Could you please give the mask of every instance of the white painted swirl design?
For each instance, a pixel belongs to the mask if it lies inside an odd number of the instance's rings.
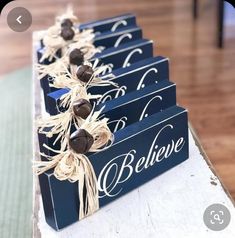
[[[97,101],[97,105],[101,103],[103,103],[110,100],[117,98],[121,96],[124,96],[127,89],[127,87],[125,86],[120,86],[122,87],[112,89],[104,93],[100,99],[98,100]],[[114,92],[114,97],[112,97],[112,95]]]
[[[123,116],[125,117],[123,117],[118,120],[114,120],[109,122],[108,124],[115,124],[115,126],[113,132],[113,133],[124,128],[125,128],[127,120],[127,117]]]
[[[157,74],[158,72],[159,71],[155,68],[150,68],[152,69],[147,70],[142,77],[139,82],[138,87],[137,85],[137,90],[141,90],[140,89],[145,87],[145,84],[143,83],[147,75],[151,72],[153,72]],[[156,83],[158,83],[157,79],[155,82]]]
[[[139,121],[143,120],[144,118],[148,117],[148,113],[146,113],[146,112],[148,108],[151,103],[152,101],[153,103],[153,101],[158,99],[162,101],[162,97],[159,95],[157,95],[150,99],[149,101],[145,106],[143,110],[139,119]]]
[[[147,147],[144,155],[141,150],[143,148],[130,149],[129,152],[110,158],[109,162],[102,168],[98,177],[98,188],[100,192],[99,197],[100,198],[107,196],[110,197],[114,197],[118,195],[122,190],[126,182],[134,176],[132,175],[140,174],[151,167],[156,166],[164,160],[169,159],[173,154],[177,154],[183,149],[186,142],[185,138],[179,135],[174,139],[170,136],[168,141],[164,141],[164,145],[159,145],[161,141],[161,136],[164,136],[165,133],[171,133],[172,137],[174,134],[174,126],[171,124],[166,124],[159,130],[154,132],[156,133],[152,141],[148,141],[149,145],[148,150]],[[139,149],[140,153],[137,153]]]
[[[132,35],[129,33],[125,33],[127,34],[124,34],[120,36],[119,37],[116,41],[114,45],[115,48],[119,46],[123,39],[127,38],[132,39]]]
[[[130,61],[131,57],[136,53],[142,54],[143,53],[142,49],[138,48],[133,50],[127,55],[127,56],[123,64],[122,68],[125,68],[130,66],[131,65],[129,61]]]
[[[127,21],[125,20],[121,20],[115,23],[114,24],[111,29],[111,32],[115,32],[118,27],[122,25],[125,26],[127,26]]]

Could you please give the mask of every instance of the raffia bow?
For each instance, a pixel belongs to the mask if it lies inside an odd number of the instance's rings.
[[[80,66],[79,66],[75,68],[70,72],[66,66],[64,65],[61,67],[62,71],[53,72],[52,75],[52,81],[49,85],[56,88],[67,88],[72,89],[78,85],[82,86],[88,88],[86,89],[96,86],[109,86],[111,85],[115,87],[119,87],[117,83],[113,82],[115,76],[111,73],[107,74],[105,73],[110,71],[110,66],[108,65],[101,66],[97,67],[91,66],[93,65],[89,62],[87,61],[83,64],[90,66],[93,70],[94,71],[92,76],[88,82],[83,82],[77,78],[77,77],[76,73]]]
[[[96,48],[93,44],[94,39],[95,35],[92,29],[86,29],[82,31],[81,32],[78,28],[78,24],[76,27],[72,27],[73,30],[75,34],[72,40],[65,40],[61,37],[60,32],[61,34],[61,22],[65,19],[70,19],[73,23],[77,22],[77,19],[75,15],[74,17],[73,11],[71,7],[69,7],[66,13],[56,18],[56,20],[55,25],[52,26],[48,28],[43,37],[44,50],[41,57],[40,62],[43,62],[43,60],[47,59],[51,62],[55,57],[58,61],[56,54],[60,49],[63,57],[68,51],[70,49],[73,47],[84,49],[85,53],[87,59],[90,59],[94,54],[102,51],[103,47],[100,47]]]
[[[84,121],[85,120],[81,118],[76,116],[73,111],[73,104],[69,102],[74,102],[78,99],[82,98],[87,100],[88,102],[92,99],[98,98],[102,96],[100,95],[95,95],[87,94],[87,92],[85,88],[80,86],[76,86],[76,88],[63,96],[61,99],[62,106],[70,106],[67,108],[69,109],[64,112],[51,116],[44,118],[39,117],[37,121],[37,125],[39,129],[39,133],[44,134],[49,138],[53,136],[53,135],[57,135],[57,136],[53,144],[54,146],[60,139],[61,145],[61,150],[65,149],[67,145],[67,141],[66,136],[70,133],[72,125],[73,125],[78,128],[79,128]],[[51,128],[47,131],[43,130],[46,128]]]
[[[67,111],[61,113],[44,119],[40,118],[38,119],[37,124],[39,128],[39,133],[45,134],[47,137],[51,137],[56,134],[58,134],[54,142],[55,145],[58,140],[61,140],[61,148],[65,149],[66,145],[66,141],[65,137],[67,132],[70,132],[72,124],[78,127],[84,120],[74,115],[73,110],[73,103],[80,98],[86,99],[88,102],[92,99],[97,99],[102,97],[102,95],[92,95],[87,92],[87,88],[95,86],[106,86],[113,85],[114,87],[118,87],[118,85],[112,81],[114,77],[111,73],[101,78],[99,76],[102,72],[106,71],[109,66],[101,66],[94,69],[94,72],[90,80],[86,84],[80,81],[64,67],[60,68],[66,70],[66,73],[61,73],[54,77],[50,85],[54,87],[61,88],[69,88],[70,90],[69,92],[61,96],[60,101],[60,106],[63,108],[67,108]],[[50,131],[44,131],[43,128],[50,128]],[[87,62],[87,65],[91,66],[91,64]],[[59,108],[56,109],[59,111]]]
[[[70,65],[69,60],[69,53],[74,49],[80,49],[83,53],[85,62],[90,60],[96,53],[100,53],[101,52],[103,48],[101,47],[96,47],[92,44],[94,43],[84,42],[80,40],[78,42],[70,44],[67,48],[65,53],[64,54],[61,58],[56,58],[56,61],[48,65],[40,64],[36,64],[36,69],[38,73],[38,78],[41,79],[45,76],[48,75],[55,77],[60,71],[60,74],[65,73],[66,73],[69,66],[73,69],[73,68],[77,68],[77,66]]]
[[[49,157],[43,154],[42,155],[47,157],[50,161],[35,161],[33,167],[37,176],[45,172],[50,169],[54,168],[54,176],[61,181],[66,180],[73,182],[79,181],[79,200],[80,202],[79,219],[81,219],[89,215],[94,213],[99,207],[98,193],[97,180],[93,167],[89,160],[85,154],[76,154],[73,150],[69,148],[65,151],[60,151],[54,150],[44,144],[45,147],[54,152],[59,154],[52,157]],[[112,145],[113,139],[113,135],[107,125],[108,118],[99,119],[99,116],[102,110],[93,113],[85,120],[81,126],[81,128],[89,132],[94,138],[94,142],[89,151],[94,152],[100,151],[106,149]],[[86,191],[85,198],[83,197],[84,193],[84,187]]]
[[[57,23],[61,23],[64,19],[69,19],[73,22],[76,23],[77,27],[79,25],[79,21],[77,17],[77,16],[74,15],[74,12],[72,4],[68,4],[66,11],[66,12],[61,14],[56,17],[56,21]]]

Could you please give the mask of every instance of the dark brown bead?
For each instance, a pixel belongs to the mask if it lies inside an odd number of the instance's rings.
[[[80,99],[76,100],[73,104],[73,111],[75,115],[84,119],[86,119],[88,117],[92,110],[92,106],[89,101],[88,101],[85,99]]]
[[[79,66],[84,62],[84,55],[82,51],[78,49],[75,49],[71,51],[69,55],[70,64],[76,65]]]
[[[83,82],[88,82],[91,78],[94,72],[92,68],[93,67],[91,67],[87,65],[81,65],[78,69],[76,74],[79,80],[81,80]]]
[[[85,129],[81,129],[79,128],[78,130],[71,134],[69,141],[69,144],[72,149],[77,153],[83,154],[87,153],[90,149],[94,142],[94,139],[91,134],[88,133]]]
[[[68,27],[65,27],[61,29],[61,36],[64,40],[69,41],[67,40],[72,40],[75,34],[72,28]]]
[[[73,26],[73,22],[69,19],[63,19],[61,23],[61,27],[72,27]]]

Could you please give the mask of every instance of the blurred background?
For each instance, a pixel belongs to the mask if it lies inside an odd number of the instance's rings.
[[[32,84],[31,77],[32,31],[41,30],[51,26],[54,22],[54,17],[65,9],[68,3],[72,3],[75,11],[81,22],[94,20],[130,12],[136,14],[138,24],[143,30],[144,38],[154,39],[155,55],[162,55],[170,58],[170,80],[177,83],[177,95],[179,104],[189,109],[190,122],[196,131],[209,158],[223,182],[235,199],[235,65],[235,9],[229,4],[225,2],[224,7],[224,16],[220,15],[223,1],[211,0],[106,0],[78,0],[74,1],[58,0],[26,0],[24,1],[15,1],[13,6],[21,6],[26,8],[32,13],[33,23],[28,31],[21,33],[12,32],[6,23],[6,15],[12,7],[10,3],[3,11],[0,21],[0,95],[1,104],[0,131],[0,181],[4,181],[0,195],[0,237],[24,237],[28,237],[31,233],[31,221],[22,217],[20,225],[16,220],[23,214],[27,214],[30,219],[32,206],[32,187],[31,164],[32,154],[31,145],[32,133],[31,118],[32,96],[30,92]],[[223,34],[218,34],[222,29],[219,23],[223,16],[224,21]],[[6,205],[1,207],[5,200]],[[197,8],[193,7],[196,2]]]

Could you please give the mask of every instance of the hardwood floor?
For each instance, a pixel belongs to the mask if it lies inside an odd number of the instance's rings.
[[[137,14],[138,24],[143,28],[144,36],[155,41],[155,54],[167,56],[171,59],[171,80],[177,83],[177,94],[179,104],[189,109],[190,119],[200,138],[203,146],[215,168],[232,195],[235,199],[235,75],[234,59],[235,55],[235,25],[229,24],[225,29],[225,48],[221,50],[216,48],[216,5],[214,0],[208,0],[200,1],[199,17],[197,21],[193,21],[191,10],[191,1],[185,0],[103,0],[76,0],[70,1],[74,5],[81,22],[102,18],[127,12],[132,12]],[[49,0],[35,1],[30,0],[26,1],[17,1],[30,10],[33,16],[33,24],[30,30],[24,33],[14,33],[9,30],[2,18],[0,22],[0,50],[1,54],[0,75],[30,64],[31,60],[31,31],[45,28],[53,23],[53,17],[58,11],[64,9],[68,1],[62,0]],[[2,16],[6,16],[5,11]]]

